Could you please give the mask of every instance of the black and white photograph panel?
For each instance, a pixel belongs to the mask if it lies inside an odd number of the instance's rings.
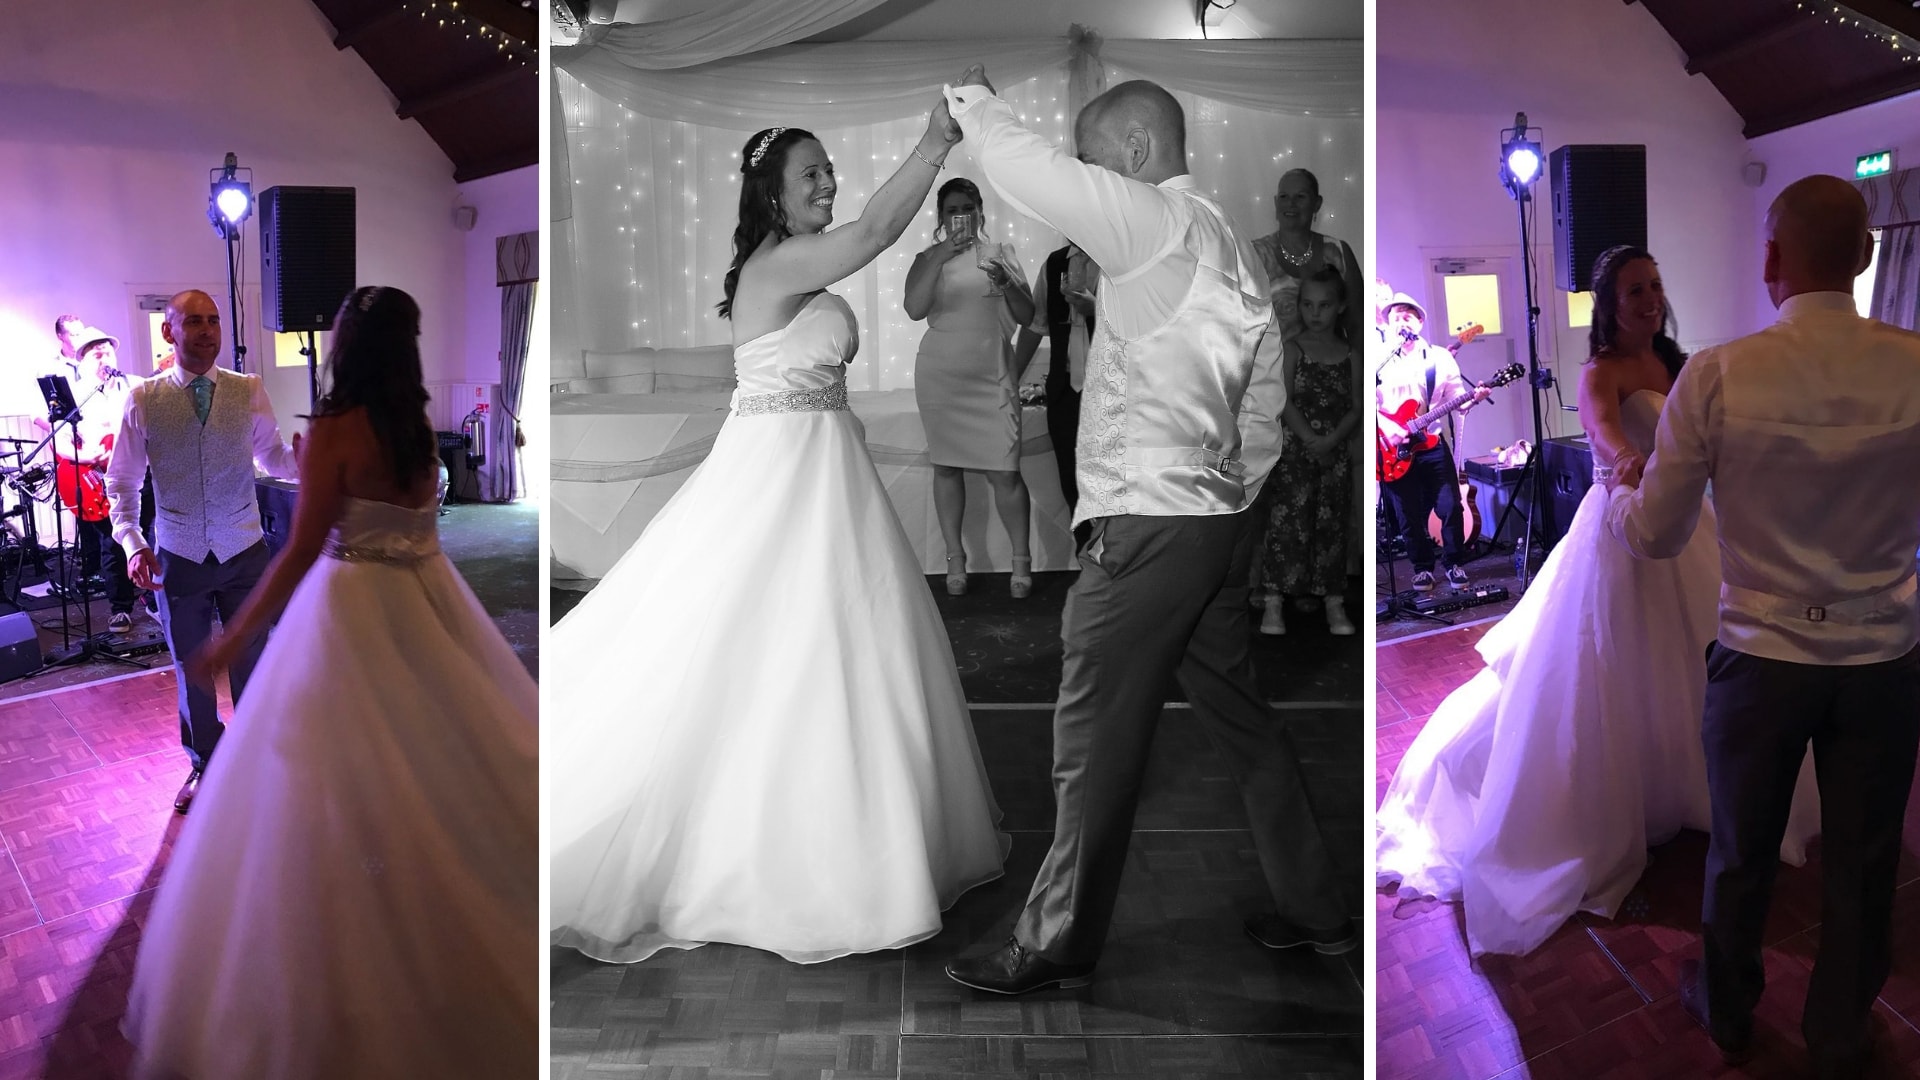
[[[792,4],[556,3],[553,7],[552,609],[544,734],[551,887],[552,1068],[554,1077],[934,1077],[1363,1076],[1365,644],[1362,437],[1364,4],[894,0]]]

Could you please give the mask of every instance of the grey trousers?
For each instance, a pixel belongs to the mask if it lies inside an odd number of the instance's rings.
[[[157,552],[163,582],[158,594],[161,618],[173,659],[178,691],[182,743],[194,770],[204,770],[225,728],[217,713],[215,694],[209,689],[189,682],[184,664],[210,637],[215,616],[227,624],[262,577],[271,560],[264,540],[223,563],[209,555],[198,563],[160,548]],[[228,672],[231,693],[236,705],[267,641],[264,634],[243,649]]]
[[[1053,841],[1014,932],[1025,947],[1058,964],[1092,963],[1101,953],[1114,909],[1152,739],[1172,679],[1177,677],[1193,707],[1193,714],[1224,757],[1247,807],[1253,841],[1279,916],[1308,928],[1330,928],[1345,922],[1347,912],[1285,723],[1260,698],[1249,648],[1247,582],[1254,551],[1255,514],[1195,517],[1113,517],[1096,520],[1080,557],[1081,574],[1068,595],[1063,618],[1064,669],[1056,711],[1053,784],[1058,810]]]
[[[1702,730],[1712,808],[1703,913],[1708,1011],[1715,1027],[1745,1027],[1764,990],[1763,933],[1797,775],[1811,743],[1822,809],[1822,908],[1820,942],[1801,1021],[1806,1042],[1815,1057],[1856,1053],[1867,1037],[1868,1012],[1891,971],[1891,915],[1904,814],[1920,748],[1920,648],[1890,662],[1842,667],[1803,665],[1752,656],[1715,644],[1708,651],[1708,685]]]

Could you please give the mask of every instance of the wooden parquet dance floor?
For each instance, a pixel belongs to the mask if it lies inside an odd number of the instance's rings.
[[[553,950],[553,1080],[713,1080],[754,1078],[968,1080],[998,1078],[1144,1080],[1149,1077],[1360,1077],[1362,1070],[1361,951],[1330,959],[1305,950],[1271,953],[1245,938],[1239,920],[1261,909],[1263,893],[1237,793],[1220,759],[1183,709],[1168,709],[1160,729],[1111,937],[1092,986],[1009,998],[974,992],[948,981],[941,969],[947,958],[1004,942],[1046,848],[1052,823],[1050,710],[1043,708],[974,711],[977,734],[1014,843],[1004,877],[960,898],[939,937],[911,948],[802,967],[757,950],[721,944],[664,953],[636,965],[603,965],[566,950]],[[1281,712],[1299,740],[1344,876],[1360,885],[1362,714],[1359,709],[1291,709]]]
[[[171,803],[189,768],[179,743],[174,680],[170,668],[0,704],[0,966],[0,1080],[52,1077],[75,1080],[110,1080],[124,1076],[132,1051],[119,1032],[142,923],[183,818],[173,812]]]
[[[1782,867],[1768,927],[1767,988],[1758,1016],[1757,1057],[1739,1070],[1723,1066],[1709,1041],[1681,1010],[1676,990],[1679,964],[1700,955],[1699,924],[1706,837],[1690,832],[1654,851],[1651,865],[1617,921],[1580,915],[1529,957],[1469,960],[1457,906],[1377,894],[1378,1077],[1477,1080],[1489,1078],[1782,1077],[1809,1075],[1798,1019],[1819,937],[1820,864],[1817,849],[1805,868]],[[1481,666],[1473,648],[1490,623],[1378,647],[1377,791],[1383,788],[1435,706]],[[1909,806],[1896,910],[1894,967],[1876,1009],[1888,1026],[1874,1076],[1920,1076],[1920,797],[1918,792]]]

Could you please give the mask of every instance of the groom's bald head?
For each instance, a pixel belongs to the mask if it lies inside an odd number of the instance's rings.
[[[1815,175],[1793,182],[1778,195],[1768,210],[1765,278],[1776,305],[1794,294],[1817,291],[1851,292],[1855,278],[1867,268],[1872,256],[1866,201],[1854,186],[1835,176]]]
[[[1080,160],[1153,185],[1187,172],[1184,112],[1177,100],[1161,86],[1142,79],[1117,85],[1087,104],[1076,119],[1075,142]]]

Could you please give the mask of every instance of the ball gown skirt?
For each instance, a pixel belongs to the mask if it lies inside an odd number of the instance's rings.
[[[730,416],[705,461],[598,586],[555,629],[550,639],[548,737],[554,942],[606,961],[634,963],[662,949],[728,942],[764,949],[801,964],[906,945],[939,932],[942,911],[966,890],[1000,875],[1006,846],[939,612],[866,449],[858,418],[845,409]]]

